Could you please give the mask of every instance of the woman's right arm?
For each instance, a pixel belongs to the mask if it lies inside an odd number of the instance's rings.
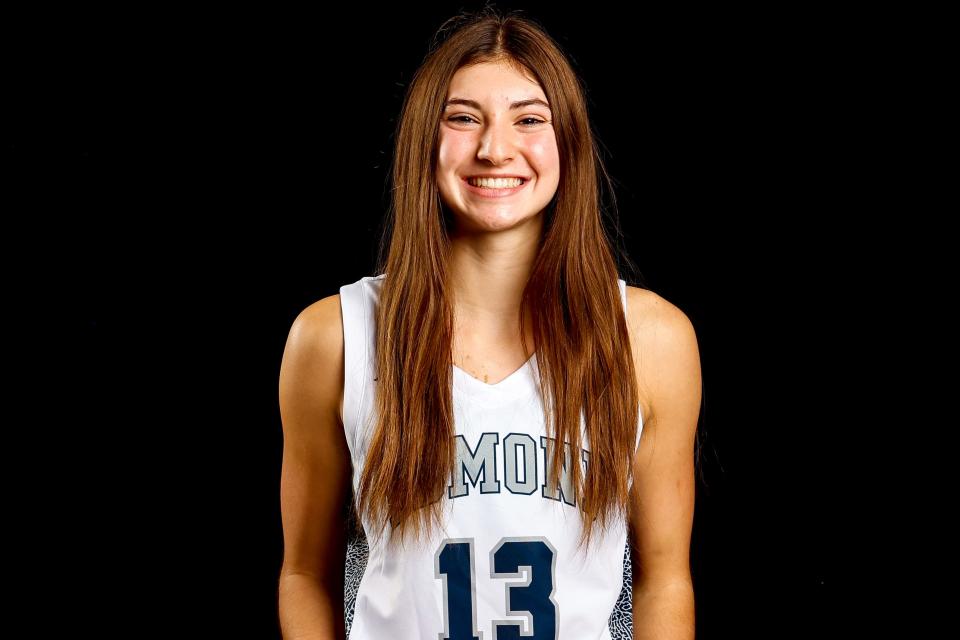
[[[344,566],[346,547],[344,507],[351,494],[351,460],[340,416],[344,375],[343,331],[339,295],[333,295],[318,301],[302,311],[291,326],[282,360],[279,379],[279,401],[284,440],[281,476],[281,512],[284,546],[278,593],[280,626],[284,640],[338,640],[344,638]]]

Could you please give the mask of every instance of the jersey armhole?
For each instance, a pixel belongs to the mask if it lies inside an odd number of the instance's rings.
[[[343,415],[343,425],[347,442],[352,456],[356,454],[356,439],[365,386],[363,373],[368,355],[367,350],[367,339],[365,297],[363,289],[365,285],[362,281],[340,287],[341,317],[343,325],[344,343]]]
[[[643,428],[643,424],[642,403],[638,402],[637,415],[637,430],[632,459],[635,459],[638,452]],[[627,298],[626,283],[624,279],[618,279],[618,283],[625,316],[627,312]],[[632,473],[631,473],[629,484],[632,488]]]

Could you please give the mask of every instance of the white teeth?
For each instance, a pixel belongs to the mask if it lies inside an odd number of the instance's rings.
[[[472,185],[487,188],[511,188],[516,187],[522,184],[523,180],[519,178],[471,178],[467,181]]]

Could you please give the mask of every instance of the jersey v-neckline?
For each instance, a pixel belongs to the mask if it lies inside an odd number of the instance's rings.
[[[482,393],[500,393],[524,388],[532,380],[532,376],[528,374],[528,370],[535,369],[536,363],[536,353],[533,353],[524,364],[501,380],[492,384],[484,382],[468,373],[456,365],[452,364],[455,385],[459,384],[460,388],[470,390],[476,390]]]

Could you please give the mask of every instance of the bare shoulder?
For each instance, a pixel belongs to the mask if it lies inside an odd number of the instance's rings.
[[[627,297],[627,309],[628,321],[633,325],[631,328],[649,327],[664,323],[675,326],[680,325],[681,329],[685,325],[692,328],[692,324],[686,314],[678,307],[654,291],[627,285],[626,289]]]
[[[300,312],[293,322],[289,331],[281,365],[281,388],[304,390],[314,389],[317,393],[316,400],[324,402],[335,410],[338,418],[342,424],[342,389],[344,353],[344,340],[339,293],[315,301]]]
[[[700,370],[699,347],[695,329],[689,317],[678,307],[657,293],[646,289],[627,286],[627,319],[634,359],[641,388],[643,415],[650,416],[657,413],[658,407],[664,410],[668,404],[678,402],[677,394],[692,394],[695,386],[699,404]]]
[[[290,336],[300,340],[304,337],[327,339],[332,338],[342,343],[343,337],[340,300],[339,294],[335,294],[316,301],[302,310],[295,319],[291,327]],[[314,344],[308,341],[307,345]]]

